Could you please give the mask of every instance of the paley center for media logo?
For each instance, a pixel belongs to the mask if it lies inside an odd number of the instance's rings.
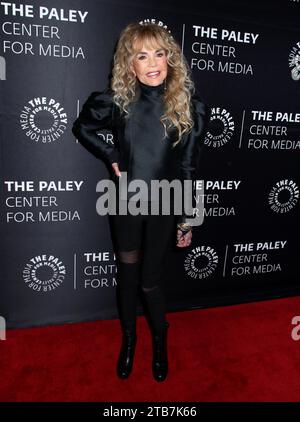
[[[53,255],[44,254],[40,254],[30,259],[25,265],[23,269],[23,279],[26,285],[34,291],[37,292],[46,293],[52,291],[61,286],[65,279],[67,271],[65,265],[61,259]]]
[[[54,98],[45,96],[38,96],[29,100],[23,107],[20,114],[20,124],[22,129],[28,138],[37,143],[47,144],[62,139],[67,128],[68,119],[67,118],[67,114],[62,104]]]
[[[299,188],[297,184],[293,180],[287,179],[283,179],[279,181],[272,187],[268,196],[268,201],[271,208],[274,212],[283,214],[288,212],[294,208],[297,204],[299,200]]]
[[[294,81],[299,81],[300,79],[300,41],[298,42],[297,42],[295,46],[293,46],[289,54],[289,67],[291,70],[291,76]]]

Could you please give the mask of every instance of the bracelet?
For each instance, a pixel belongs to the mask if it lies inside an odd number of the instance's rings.
[[[177,226],[177,228],[181,230],[183,232],[187,232],[192,230],[192,226],[190,224],[186,223],[178,223]]]

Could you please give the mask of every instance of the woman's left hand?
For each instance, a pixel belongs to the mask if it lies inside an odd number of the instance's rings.
[[[177,241],[176,246],[181,247],[186,247],[190,245],[192,240],[192,229],[183,236],[180,235],[182,235],[182,231],[179,229],[177,229]]]

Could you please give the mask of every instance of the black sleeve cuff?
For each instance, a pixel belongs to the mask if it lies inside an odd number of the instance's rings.
[[[115,147],[110,154],[109,153],[108,159],[111,164],[115,163],[119,163],[119,153],[117,149]]]

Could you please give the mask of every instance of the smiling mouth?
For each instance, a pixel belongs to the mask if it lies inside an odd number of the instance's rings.
[[[147,75],[147,77],[152,77],[153,78],[157,76],[159,76],[160,72],[161,71],[156,71],[154,72],[149,72],[145,75]]]

